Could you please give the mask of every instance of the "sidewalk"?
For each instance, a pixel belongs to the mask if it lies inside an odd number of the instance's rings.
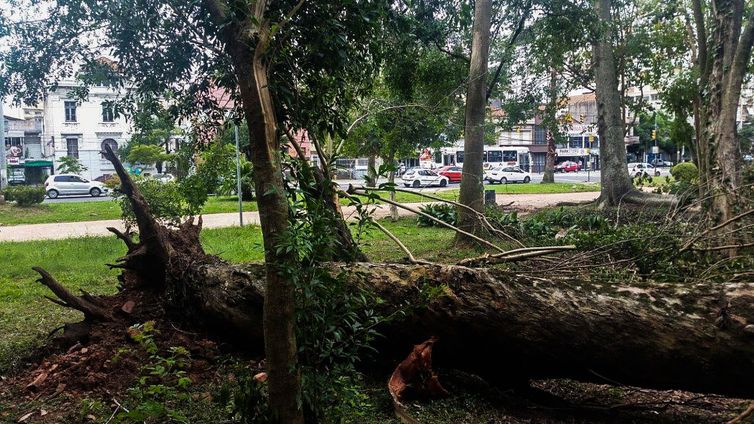
[[[99,221],[21,225],[14,226],[0,227],[0,242],[62,239],[89,236],[107,236],[111,234],[106,227],[114,227],[124,231],[123,223],[119,220],[105,220]],[[562,202],[577,202],[593,200],[599,196],[599,192],[587,192],[583,193],[533,194],[519,194],[513,195],[497,194],[497,204],[506,204],[513,203],[512,207],[519,209],[527,210],[549,206]],[[239,225],[238,213],[223,213],[203,215],[203,228],[219,228],[235,226]],[[244,217],[244,225],[259,225],[259,212],[245,212]],[[373,217],[380,218],[389,215],[389,205],[378,205]],[[354,207],[343,207],[344,217],[349,218],[354,216],[356,212]],[[408,211],[399,208],[399,215],[404,216],[413,215]],[[406,205],[418,209],[422,203],[411,203]]]

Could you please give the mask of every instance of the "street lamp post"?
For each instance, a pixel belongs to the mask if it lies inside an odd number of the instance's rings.
[[[238,126],[239,125],[235,124],[234,129],[234,133],[236,149],[236,159],[237,193],[238,198],[239,218],[239,223],[242,228],[244,224],[243,219],[243,211],[242,188],[241,177],[240,156],[239,137]]]

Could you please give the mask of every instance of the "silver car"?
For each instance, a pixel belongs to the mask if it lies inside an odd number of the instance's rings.
[[[77,175],[69,174],[61,174],[59,175],[52,175],[48,177],[44,184],[48,197],[54,199],[62,195],[89,195],[97,197],[110,191],[100,182],[87,180]]]

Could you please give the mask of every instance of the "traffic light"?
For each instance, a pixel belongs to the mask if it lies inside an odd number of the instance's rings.
[[[589,134],[588,140],[589,142],[589,147],[592,147],[594,140],[594,136],[593,134]]]
[[[657,138],[657,130],[655,129],[656,130],[652,130],[652,136],[651,134],[652,140],[656,140]]]

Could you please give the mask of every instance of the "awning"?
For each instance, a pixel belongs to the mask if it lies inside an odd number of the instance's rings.
[[[38,168],[49,167],[53,167],[53,163],[52,161],[40,160],[26,160],[24,164],[26,168]]]

